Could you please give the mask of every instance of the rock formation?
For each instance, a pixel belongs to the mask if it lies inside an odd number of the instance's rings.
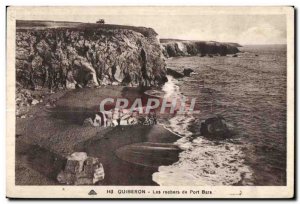
[[[59,173],[57,177],[58,182],[62,184],[73,185],[90,185],[95,184],[100,181],[104,179],[104,169],[98,158],[90,157],[89,158],[85,152],[75,152],[67,158],[67,162],[64,170]]]
[[[167,75],[169,75],[175,78],[176,79],[183,78],[184,76],[185,75],[181,73],[174,70],[170,68],[167,68]]]
[[[153,86],[163,84],[166,80],[166,76],[165,64],[158,39],[154,30],[150,28],[123,26],[100,24],[79,24],[75,26],[67,25],[68,26],[49,27],[33,22],[29,23],[26,21],[17,21],[16,40],[16,72],[17,82],[21,84],[24,88],[29,88],[33,89],[41,87],[47,87],[50,89],[63,87],[73,88],[76,86],[85,86],[91,83],[96,86],[109,84],[133,86]]]
[[[188,41],[180,40],[166,39],[160,39],[162,51],[165,57],[190,56],[196,56],[198,55],[204,57],[202,56],[208,55],[212,57],[214,55],[226,56],[228,54],[234,54],[239,52],[238,46],[239,47],[241,46],[240,45],[236,43],[223,43],[212,41]]]
[[[194,70],[190,68],[184,68],[183,72],[184,76],[188,76],[188,78],[193,71],[194,73]]]
[[[210,138],[225,138],[229,136],[229,132],[230,133],[225,120],[223,116],[218,115],[207,119],[201,123],[200,132],[201,135]]]

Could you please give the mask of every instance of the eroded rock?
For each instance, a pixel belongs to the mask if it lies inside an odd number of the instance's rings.
[[[98,158],[86,156],[88,155],[84,152],[75,152],[67,158],[67,162],[64,170],[63,170],[58,174],[57,178],[58,182],[62,184],[73,185],[90,185],[95,184],[100,181],[103,180],[105,175],[103,166],[100,162]]]
[[[236,43],[224,43],[212,41],[191,41],[185,40],[165,39],[161,39],[160,42],[161,42],[162,52],[163,53],[165,57],[189,56],[199,56],[203,57],[207,55],[212,58],[214,54],[215,55],[225,56],[228,54],[235,54],[239,52],[238,46],[239,47],[241,46],[240,45]]]
[[[203,136],[211,138],[225,138],[231,135],[230,134],[230,133],[225,120],[223,116],[218,115],[213,117],[212,117],[205,120],[206,121],[201,122],[200,133]]]
[[[188,76],[188,78],[193,71],[194,73],[194,70],[190,68],[185,68],[183,71],[184,76]]]
[[[167,68],[167,74],[177,79],[179,78],[183,78],[184,76],[185,75],[181,73],[169,68]]]
[[[117,25],[105,28],[97,28],[93,26],[82,29],[64,27],[37,29],[29,27],[24,28],[19,27],[20,23],[17,23],[16,42],[16,78],[22,87],[30,87],[34,89],[37,87],[46,87],[52,90],[61,87],[66,87],[70,89],[80,86],[90,86],[91,81],[95,86],[112,84],[134,86],[140,85],[147,86],[159,85],[165,82],[165,63],[157,36],[154,30],[150,28],[136,27],[121,28]],[[72,72],[72,76],[68,75]]]

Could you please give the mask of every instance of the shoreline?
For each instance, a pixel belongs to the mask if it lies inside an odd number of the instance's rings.
[[[178,155],[181,150],[176,145],[172,144],[179,139],[179,138],[159,125],[149,126],[135,125],[134,127],[130,126],[123,126],[114,128],[98,139],[92,139],[76,146],[74,150],[87,152],[91,156],[99,158],[105,169],[105,178],[99,185],[157,185],[152,179],[152,174],[158,171],[158,167],[162,165],[170,165],[179,159]],[[164,149],[167,145],[169,148]]]
[[[135,97],[139,94],[139,90],[135,89],[129,90],[125,87],[108,86],[95,89],[83,89],[68,91],[60,95],[56,102],[56,107],[51,108],[45,107],[46,101],[31,107],[27,114],[33,117],[17,118],[16,123],[16,185],[60,185],[56,180],[57,175],[64,166],[66,161],[65,157],[77,151],[83,151],[87,152],[88,156],[95,156],[100,158],[105,170],[105,178],[99,185],[157,185],[152,179],[152,174],[157,171],[160,165],[169,165],[177,161],[180,150],[174,143],[180,138],[160,125],[148,126],[140,125],[102,128],[104,127],[84,127],[80,122],[86,115],[88,111],[92,112],[100,99],[109,96],[121,97],[125,92],[131,97]],[[115,151],[122,152],[122,159],[116,155]],[[132,157],[137,150],[140,156]],[[49,96],[56,98],[56,93]],[[154,159],[149,155],[154,155]],[[81,98],[85,98],[84,102]],[[130,176],[127,174],[135,174]]]

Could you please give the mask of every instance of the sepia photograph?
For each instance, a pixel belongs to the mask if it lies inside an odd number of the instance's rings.
[[[119,7],[20,7],[8,6],[7,11],[7,121],[7,172],[7,196],[13,198],[226,198],[292,198],[294,194],[294,7],[286,7]]]

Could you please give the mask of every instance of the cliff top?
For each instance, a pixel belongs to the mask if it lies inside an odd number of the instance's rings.
[[[92,29],[98,29],[98,28],[110,30],[121,29],[131,30],[140,33],[146,37],[155,36],[157,36],[157,33],[152,28],[140,27],[131,26],[125,25],[105,24],[97,23],[86,23],[78,22],[56,21],[50,21],[30,20],[17,20],[16,23],[16,28],[18,31],[25,30],[34,29],[36,30],[41,29],[62,28],[67,28],[79,30]]]
[[[167,38],[165,39],[160,39],[160,43],[165,43],[180,42],[200,42],[210,44],[210,43],[215,44],[225,44],[230,45],[236,47],[243,47],[240,44],[231,42],[224,42],[210,41],[206,41],[194,40],[190,40],[174,39]]]

